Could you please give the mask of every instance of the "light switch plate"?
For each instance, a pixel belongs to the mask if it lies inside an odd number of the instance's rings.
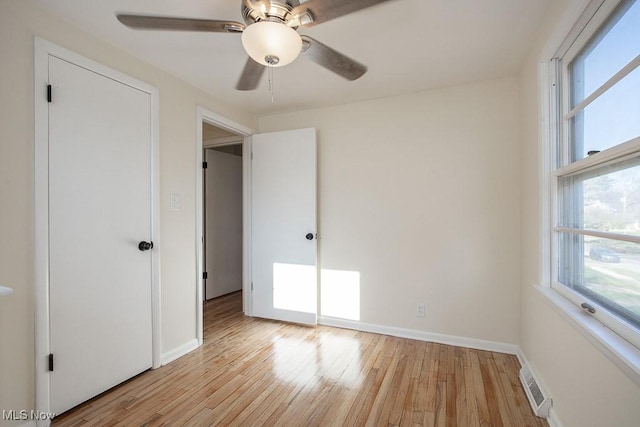
[[[174,211],[178,211],[181,210],[181,194],[179,193],[171,193],[170,196],[170,209]]]

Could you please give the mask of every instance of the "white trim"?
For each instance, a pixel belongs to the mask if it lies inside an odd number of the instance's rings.
[[[249,316],[253,316],[252,282],[252,185],[252,139],[250,136],[245,136],[243,144],[243,310],[245,315]]]
[[[194,338],[194,339],[183,344],[167,352],[163,353],[162,358],[162,364],[163,366],[187,354],[196,349],[200,346],[198,339]]]
[[[151,102],[151,148],[152,152],[151,167],[151,183],[152,190],[151,201],[152,206],[151,223],[152,239],[157,249],[151,250],[152,264],[152,357],[152,368],[155,369],[161,366],[162,341],[161,314],[161,254],[162,250],[161,233],[161,191],[160,168],[160,137],[159,133],[160,123],[160,118],[159,93],[158,89],[152,86],[147,86],[150,88]]]
[[[549,418],[548,416],[547,421],[550,427],[563,427],[563,425],[559,418],[558,418],[557,414],[555,410],[552,405],[549,414]]]
[[[34,258],[35,330],[35,409],[44,412],[50,412],[50,378],[48,372],[47,356],[50,342],[49,317],[49,264],[48,241],[49,232],[48,199],[48,106],[44,99],[44,89],[48,83],[48,56],[49,46],[42,40],[36,38],[34,44],[34,90],[35,94],[34,113],[35,120],[34,139],[34,150],[35,178],[34,189],[35,253]],[[45,421],[38,424],[47,426],[51,423]],[[43,88],[41,92],[35,88]],[[42,241],[40,236],[47,240]]]
[[[198,345],[203,344],[203,268],[204,264],[203,253],[204,242],[203,187],[203,178],[202,168],[204,144],[202,126],[205,122],[239,135],[242,139],[243,151],[243,305],[245,314],[251,315],[250,309],[251,287],[250,250],[251,238],[250,217],[251,207],[250,202],[251,186],[250,173],[251,159],[250,136],[254,133],[250,128],[226,118],[199,105],[196,110],[195,173],[195,214],[196,274],[196,334]]]
[[[593,317],[583,312],[580,308],[551,288],[540,286],[533,286],[549,305],[584,337],[599,350],[630,379],[640,387],[640,350],[624,339]]]
[[[232,145],[243,143],[244,139],[242,136],[231,136],[229,137],[222,137],[206,139],[203,140],[203,147],[205,148]]]
[[[591,298],[557,281],[551,282],[551,289],[564,298],[575,305],[578,309],[600,322],[602,326],[608,328],[633,345],[640,350],[640,334],[638,328],[633,325],[604,305],[599,301]],[[582,311],[581,305],[585,302],[595,308],[595,312]]]
[[[160,269],[160,234],[159,205],[160,201],[159,160],[159,93],[157,88],[45,40],[34,37],[34,122],[35,212],[34,219],[35,253],[34,270],[35,284],[34,288],[35,296],[35,409],[44,412],[50,412],[50,381],[47,365],[46,355],[50,353],[49,318],[49,267],[48,160],[48,104],[45,96],[45,89],[48,83],[48,59],[50,55],[75,64],[149,94],[151,99],[151,138],[152,186],[151,191],[152,213],[151,217],[152,238],[157,247],[152,253],[152,368],[160,367],[161,357]],[[40,421],[37,425],[49,425],[49,421]]]
[[[551,149],[553,142],[557,137],[554,133],[555,127],[555,118],[556,102],[559,91],[557,84],[557,61],[539,63],[538,68],[539,86],[541,90],[539,110],[540,117],[539,140],[540,138],[539,149],[539,191],[538,196],[542,217],[539,225],[541,235],[540,244],[541,256],[539,260],[539,269],[541,281],[548,284],[552,274],[552,262],[548,254],[552,253],[551,228],[551,220],[554,208],[550,198],[552,181],[549,173],[552,169],[553,161],[553,153]]]
[[[393,336],[397,337],[429,342],[434,342],[449,345],[516,355],[520,353],[519,347],[513,344],[477,339],[417,330],[353,321],[324,316],[318,316],[318,324],[328,326]]]

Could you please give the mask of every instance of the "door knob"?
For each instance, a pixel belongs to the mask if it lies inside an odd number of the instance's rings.
[[[153,248],[153,242],[151,242],[141,241],[138,246],[138,249],[141,251],[145,251],[149,250]]]
[[[305,237],[308,240],[313,240],[313,236],[314,237],[312,233],[307,233]]]

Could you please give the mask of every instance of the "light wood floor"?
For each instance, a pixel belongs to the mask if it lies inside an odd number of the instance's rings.
[[[391,426],[501,426],[547,426],[546,422],[533,415],[518,379],[519,364],[515,356],[327,327],[306,327],[246,317],[241,314],[241,294],[237,293],[205,303],[205,341],[202,347],[162,368],[144,373],[54,419],[54,426],[98,425],[103,426],[198,426],[221,425],[347,426],[366,425]]]

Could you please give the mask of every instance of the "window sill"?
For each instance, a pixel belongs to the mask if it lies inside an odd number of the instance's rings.
[[[534,286],[548,304],[565,319],[592,344],[597,348],[632,380],[636,385],[640,386],[640,350],[602,324],[597,320],[585,313],[572,303],[550,288],[541,286]]]

